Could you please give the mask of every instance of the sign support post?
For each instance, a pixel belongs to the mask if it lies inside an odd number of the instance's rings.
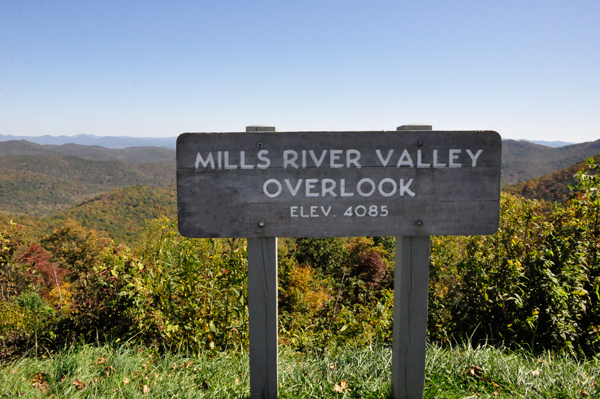
[[[393,337],[392,348],[392,399],[422,398],[424,390],[427,325],[427,309],[429,266],[429,249],[430,237],[405,236],[407,237],[396,237],[396,256],[394,291]]]
[[[428,304],[430,236],[405,236],[396,238],[394,291],[393,328],[392,355],[392,399],[422,399],[424,390]],[[431,125],[405,125],[397,128],[397,130],[431,130]],[[422,220],[414,220],[415,225],[422,225]]]
[[[277,253],[277,237],[258,237],[256,238],[248,238],[248,293],[249,327],[250,386],[251,399],[277,399],[278,389],[277,383],[278,375],[277,369],[278,355],[277,349],[278,339]],[[275,131],[275,127],[261,126],[247,126],[245,132],[264,131]]]

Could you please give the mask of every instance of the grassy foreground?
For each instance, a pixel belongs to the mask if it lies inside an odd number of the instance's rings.
[[[76,346],[47,358],[25,358],[0,364],[0,397],[56,398],[246,398],[249,394],[249,371],[247,354],[205,354],[198,356],[168,353],[163,355],[149,349],[133,346]],[[449,350],[429,345],[427,356],[425,398],[561,398],[600,397],[600,359],[595,358],[581,363],[567,356],[547,354],[537,357],[488,347],[478,348],[459,347]],[[299,354],[280,347],[279,364],[280,398],[384,398],[389,396],[390,384],[391,350],[385,347],[372,348],[351,348],[323,354]]]

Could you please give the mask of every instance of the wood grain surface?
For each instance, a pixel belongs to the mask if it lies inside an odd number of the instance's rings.
[[[179,228],[183,236],[196,237],[408,236],[493,234],[498,229],[499,215],[501,161],[501,137],[494,131],[373,131],[369,132],[262,132],[240,133],[186,133],[179,136],[177,144],[177,173]]]

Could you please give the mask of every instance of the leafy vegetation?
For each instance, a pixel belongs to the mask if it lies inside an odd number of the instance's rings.
[[[85,228],[73,221],[67,221],[64,226],[41,240],[42,250],[50,254],[44,258],[59,272],[53,276],[59,295],[50,295],[49,288],[35,283],[37,276],[43,276],[46,269],[40,261],[22,255],[32,244],[24,240],[21,229],[15,225],[3,234],[3,274],[0,282],[4,296],[2,312],[0,327],[4,355],[9,356],[42,340],[47,350],[81,339],[88,341],[118,337],[125,338],[137,335],[150,344],[157,345],[164,343],[183,346],[196,350],[204,348],[240,348],[247,340],[247,320],[244,290],[245,278],[245,250],[240,241],[188,240],[175,234],[172,222],[165,218],[154,222],[144,245],[134,255],[127,247],[117,246],[107,237]],[[22,305],[22,298],[28,295],[46,296],[44,301],[51,311],[48,323],[41,328],[29,326],[29,319],[39,320]]]
[[[222,356],[239,359],[247,350],[248,338],[246,241],[242,239],[187,239],[178,235],[176,219],[159,216],[150,223],[142,240],[129,247],[117,243],[118,228],[109,237],[111,219],[128,220],[133,234],[137,218],[152,218],[175,207],[174,185],[162,188],[130,187],[102,196],[58,217],[27,220],[40,231],[52,225],[52,231],[40,238],[28,228],[10,221],[0,233],[0,357],[14,359],[25,352],[61,357],[61,349],[75,343],[132,341],[142,344],[155,360],[170,356],[169,348],[208,360]],[[530,352],[526,367],[549,351],[558,354],[562,367],[569,367],[566,356],[591,359],[599,354],[600,340],[600,166],[592,158],[576,175],[573,192],[565,203],[543,202],[502,194],[500,230],[493,236],[432,237],[428,332],[435,357],[451,353],[462,371],[438,370],[430,364],[433,385],[427,395],[462,394],[539,396],[598,392],[593,379],[564,380],[557,385],[547,379],[548,389],[531,381],[523,373],[510,377],[517,367],[486,363],[472,355],[465,366],[452,348],[457,341],[467,353],[469,343]],[[279,239],[279,273],[280,345],[303,359],[330,359],[333,353],[370,354],[347,348],[350,342],[358,347],[383,348],[392,341],[394,239],[387,237]],[[316,374],[297,378],[294,387],[308,386],[317,398],[331,393],[331,382],[337,380],[341,395],[363,397],[370,391],[385,396],[386,385],[360,385],[361,371],[345,380],[348,390],[341,387],[341,374],[332,379]],[[26,376],[41,385],[53,378],[56,386],[84,395],[92,391],[59,383],[58,373]],[[103,383],[91,370],[85,378],[73,377],[91,387]],[[236,383],[229,391],[218,391],[220,395],[239,395],[245,388]],[[207,381],[194,379],[194,387]],[[435,390],[446,383],[446,391]],[[85,221],[85,226],[69,217]]]
[[[175,346],[194,352],[205,350],[242,350],[247,346],[246,265],[246,240],[186,239],[178,234],[175,219],[156,219],[148,228],[145,241],[134,250],[116,244],[111,239],[71,220],[41,240],[38,248],[15,225],[4,233],[4,273],[0,282],[6,291],[1,325],[6,357],[32,346],[53,350],[66,342],[136,338],[153,347]],[[438,237],[432,239],[428,334],[431,340],[446,345],[469,336],[475,344],[483,342],[514,348],[527,348],[533,353],[550,349],[589,357],[597,353],[600,343],[600,210],[598,166],[592,162],[578,174],[577,196],[565,204],[549,204],[503,194],[500,230],[494,236]],[[280,320],[280,342],[299,351],[343,347],[350,341],[358,345],[390,344],[393,307],[393,238],[288,238],[279,241]],[[23,295],[38,295],[49,307],[45,317],[33,317],[24,305]]]

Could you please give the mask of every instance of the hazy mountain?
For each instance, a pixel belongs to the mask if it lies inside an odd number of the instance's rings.
[[[91,160],[117,160],[135,163],[151,163],[165,161],[175,162],[175,151],[170,149],[158,147],[132,147],[117,149],[113,149],[100,146],[87,146],[75,144],[51,145],[41,145],[24,140],[16,141],[11,141],[0,142],[0,156],[19,155],[68,156],[81,158]]]
[[[545,146],[524,141],[503,140],[502,163],[502,184],[507,185],[514,184],[545,175],[546,174],[569,167],[595,155],[600,153],[600,140],[589,142],[574,144],[556,148]]]
[[[120,148],[140,146],[167,147],[165,148],[175,149],[177,136],[162,138],[156,138],[146,137],[142,138],[123,136],[97,136],[85,134],[81,134],[73,136],[54,136],[46,135],[37,137],[33,136],[24,136],[0,135],[0,142],[14,140],[24,140],[43,145],[49,144],[52,145],[75,144],[90,146],[100,146],[110,148]]]
[[[546,146],[555,148],[560,147],[562,147],[568,145],[576,144],[576,143],[560,141],[539,141],[522,139],[518,141],[527,141],[532,143]]]
[[[52,136],[48,135],[40,136],[26,136],[0,135],[0,142],[15,140],[26,140],[33,143],[44,145],[53,145],[74,144],[90,146],[100,146],[110,148],[120,148],[145,146],[158,147],[163,147],[175,149],[177,136],[163,138],[120,136],[99,136],[84,134],[72,136],[60,135],[62,136]],[[555,141],[545,141],[521,139],[517,141],[523,141],[555,148],[575,144],[571,142]]]

